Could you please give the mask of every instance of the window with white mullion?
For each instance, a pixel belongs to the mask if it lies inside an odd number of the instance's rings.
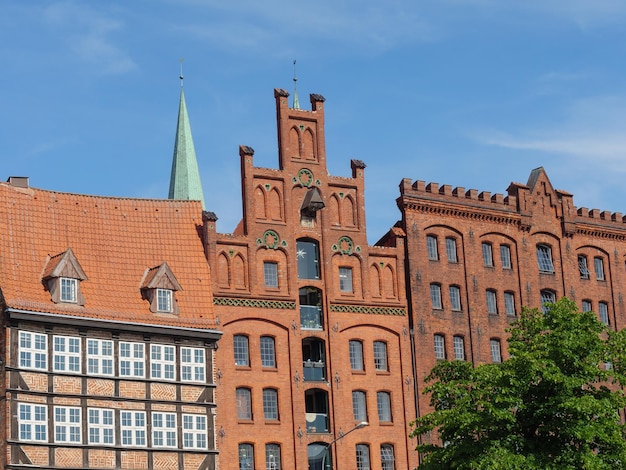
[[[439,258],[438,254],[437,239],[435,236],[428,235],[426,238],[427,242],[427,247],[428,259],[431,260],[438,260]]]
[[[453,263],[457,263],[458,261],[457,255],[456,240],[453,238],[446,238],[446,253],[448,261],[448,262]]]
[[[545,273],[554,273],[554,265],[553,265],[551,248],[547,245],[539,244],[541,245],[537,245],[536,249],[539,271]]]
[[[487,290],[486,292],[486,296],[487,312],[490,314],[498,314],[497,303],[497,299],[496,292],[493,290]]]
[[[208,439],[207,430],[207,420],[206,416],[200,415],[182,415],[183,423],[183,448],[188,449],[207,449],[207,443]]]
[[[482,245],[482,253],[484,265],[486,267],[492,267],[494,266],[493,262],[492,245],[489,243],[483,242]]]
[[[461,361],[465,360],[464,338],[460,336],[454,336],[453,339],[453,345],[455,360],[461,360]]]
[[[590,275],[588,267],[587,258],[585,255],[578,255],[578,265],[581,279],[589,279]]]
[[[113,349],[113,341],[109,340],[87,339],[87,371],[89,375],[102,375],[111,376],[114,374],[113,365],[114,356]]]
[[[445,339],[443,335],[436,334],[435,336],[434,334],[434,344],[435,356],[437,360],[445,360],[446,358],[445,347]]]
[[[512,268],[511,257],[510,247],[507,245],[500,245],[500,252],[501,264],[503,269],[510,269]]]
[[[48,421],[47,416],[47,406],[27,403],[18,403],[18,417],[19,439],[21,441],[47,442],[48,438],[47,425]]]
[[[47,335],[21,331],[19,333],[19,363],[21,368],[44,370],[48,370],[47,351]]]
[[[152,344],[150,347],[151,353],[150,357],[151,371],[151,378],[156,379],[175,380],[175,374],[176,360],[175,347],[170,345],[164,345]]]
[[[449,294],[451,310],[456,311],[461,311],[461,309],[460,288],[457,286],[450,286],[449,290]]]
[[[62,372],[81,373],[81,340],[79,337],[53,336],[53,371]]]
[[[490,347],[492,362],[497,363],[502,363],[501,346],[500,340],[496,339],[491,339],[490,342]]]
[[[54,436],[54,441],[57,443],[66,443],[79,444],[82,442],[81,437],[81,409],[77,407],[72,407],[56,406],[54,409],[54,425],[55,429]]]
[[[599,302],[598,305],[598,312],[600,320],[603,324],[608,325],[609,325],[610,321],[609,322],[608,304],[605,302]]]
[[[146,414],[142,411],[120,411],[120,421],[121,443],[124,446],[146,446]]]
[[[205,382],[205,370],[206,366],[204,349],[199,348],[181,347],[181,381],[190,382]]]
[[[156,288],[157,300],[157,311],[160,312],[171,313],[173,310],[173,291],[169,289]]]
[[[136,377],[145,378],[145,345],[141,343],[119,342],[119,376]]]
[[[390,393],[385,391],[378,391],[377,394],[377,405],[379,421],[382,422],[392,422],[391,407],[391,402]]]
[[[441,293],[441,286],[434,283],[430,285],[430,290],[431,304],[433,309],[438,309],[438,310],[443,308],[442,304]]]
[[[505,311],[507,315],[514,316],[516,315],[515,302],[514,292],[506,292],[504,293],[505,307]]]
[[[77,296],[78,280],[73,278],[61,277],[60,280],[60,299],[62,302],[73,303],[77,303]]]
[[[88,408],[88,419],[89,441],[90,444],[114,445],[114,412],[112,409],[94,408]]]
[[[600,257],[595,257],[594,260],[594,268],[596,275],[596,279],[599,280],[605,280],[604,270],[603,263],[603,259]]]
[[[152,414],[152,447],[164,447],[171,448],[177,446],[177,434],[176,413],[154,412]]]

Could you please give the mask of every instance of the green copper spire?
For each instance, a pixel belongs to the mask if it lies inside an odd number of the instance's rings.
[[[175,145],[172,166],[168,199],[187,200],[201,200],[203,211],[205,208],[205,204],[199,171],[189,121],[182,83],[182,72],[181,75],[181,91]]]

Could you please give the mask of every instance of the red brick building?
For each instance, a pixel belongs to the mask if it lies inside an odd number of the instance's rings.
[[[255,468],[272,469],[373,468],[398,469],[416,467],[415,442],[408,438],[409,421],[415,417],[410,339],[405,292],[403,237],[398,240],[397,247],[367,246],[364,206],[365,165],[356,159],[351,162],[352,177],[328,176],[324,135],[324,97],[311,94],[311,111],[288,106],[288,93],[278,88],[275,92],[278,126],[279,169],[256,168],[251,147],[240,146],[243,218],[233,234],[216,234],[214,213],[205,213],[207,256],[211,267],[216,317],[224,334],[216,360],[219,412],[217,418],[217,444],[220,452],[219,467],[223,470]],[[369,426],[348,433],[365,420]]]
[[[68,194],[30,188],[26,178],[11,178],[9,183],[0,183],[0,280],[2,315],[0,350],[0,381],[5,399],[0,407],[0,467],[8,469],[36,468],[95,469],[216,469],[214,352],[220,333],[216,331],[210,273],[197,227],[202,223],[202,207],[198,201],[163,201],[113,198]]]
[[[574,207],[572,194],[554,189],[544,169],[539,168],[532,171],[527,184],[512,183],[504,195],[418,181],[403,180],[400,186],[400,196],[397,201],[402,213],[401,228],[405,238],[389,234],[379,242],[388,246],[404,241],[406,252],[407,292],[411,313],[411,329],[414,335],[419,413],[428,412],[428,398],[422,395],[425,377],[438,360],[467,360],[475,363],[500,362],[508,357],[505,330],[524,306],[537,307],[565,296],[575,300],[581,310],[594,310],[603,322],[616,329],[626,326],[624,299],[626,280],[626,221],[621,214]]]

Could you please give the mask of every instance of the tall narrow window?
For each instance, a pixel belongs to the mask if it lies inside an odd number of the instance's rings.
[[[254,457],[254,449],[252,444],[244,444],[239,444],[238,448],[239,458],[239,470],[255,470]]]
[[[252,420],[252,418],[251,389],[241,387],[236,389],[236,402],[237,416],[239,420]]]
[[[233,339],[235,365],[238,366],[246,366],[246,367],[250,365],[249,358],[249,341],[247,336],[243,335],[235,335]]]
[[[582,311],[584,312],[588,312],[592,311],[592,303],[590,300],[586,300],[586,299],[582,301]]]
[[[445,348],[445,339],[443,335],[436,334],[435,336],[434,334],[434,346],[435,356],[437,360],[444,360],[446,359]]]
[[[352,268],[348,267],[339,267],[339,273],[340,291],[342,292],[353,293],[353,287]]]
[[[89,443],[92,444],[114,445],[114,433],[115,429],[114,424],[114,412],[112,409],[90,408],[88,410],[88,421]]]
[[[177,422],[175,413],[153,412],[152,415],[152,443],[153,447],[159,447],[172,448],[177,446]]]
[[[490,342],[490,346],[492,362],[495,363],[501,363],[502,361],[500,340],[496,339],[491,339]]]
[[[379,420],[381,422],[392,422],[391,405],[390,393],[385,391],[378,391],[377,394],[377,404]]]
[[[172,302],[173,296],[173,291],[169,289],[158,288],[156,289],[157,299],[157,311],[162,312],[171,313],[173,310],[173,306]]]
[[[507,315],[511,316],[515,316],[516,314],[515,301],[514,293],[509,291],[505,292],[504,293],[505,307],[505,311]]]
[[[365,392],[361,391],[352,391],[353,410],[353,414],[354,420],[360,422],[367,421],[367,417],[366,396]]]
[[[497,300],[496,291],[490,289],[486,291],[486,296],[487,310],[489,314],[498,314],[497,304]]]
[[[61,277],[60,280],[61,289],[60,290],[60,298],[61,302],[73,303],[77,303],[77,294],[78,280],[71,278]]]
[[[266,470],[281,470],[281,453],[279,444],[266,444],[266,450],[265,448],[266,456]]]
[[[541,303],[543,312],[546,313],[548,310],[550,304],[554,304],[556,300],[556,298],[555,293],[549,290],[543,290],[540,292],[541,298]]]
[[[267,260],[264,264],[264,283],[265,287],[275,288],[279,286],[278,277],[278,264],[274,262],[267,262]]]
[[[144,411],[120,411],[120,425],[121,443],[123,447],[134,446],[146,446],[146,415]]]
[[[586,256],[582,255],[578,255],[578,265],[581,279],[589,279],[590,275],[588,267],[587,258]]]
[[[198,382],[205,382],[205,351],[201,348],[195,348],[181,347],[181,381]]]
[[[449,291],[450,302],[451,310],[454,311],[461,311],[461,307],[460,288],[457,286],[450,286]]]
[[[389,444],[384,444],[380,446],[381,456],[381,466],[382,470],[395,470],[395,462],[394,449],[393,445]]]
[[[369,446],[366,444],[356,444],[356,452],[357,470],[371,470],[370,461],[370,455]]]
[[[482,253],[484,265],[486,267],[492,267],[494,266],[493,262],[492,245],[489,243],[483,242],[482,245]]]
[[[77,407],[56,406],[54,410],[55,442],[60,443],[68,443],[81,444],[81,409]]]
[[[503,269],[510,269],[512,268],[510,247],[507,245],[500,245],[500,254],[501,264]]]
[[[54,370],[61,372],[67,372],[80,373],[80,365],[81,349],[80,338],[76,337],[55,336],[53,337],[54,345],[54,352],[53,356]]]
[[[605,280],[604,268],[603,263],[603,258],[601,257],[595,257],[594,260],[594,268],[596,275],[596,279],[599,280]]]
[[[278,408],[278,393],[276,389],[268,388],[263,389],[263,402],[264,416],[265,420],[272,420],[274,421],[279,419]]]
[[[536,249],[539,271],[543,273],[554,273],[554,267],[552,258],[552,254],[550,246],[543,244],[538,244]]]
[[[170,345],[162,345],[152,344],[150,347],[151,352],[150,356],[151,360],[151,377],[156,379],[175,380],[175,370],[176,366],[175,353],[175,347]]]
[[[119,342],[119,372],[121,376],[144,378],[145,375],[144,364],[145,359],[144,352],[144,343]]]
[[[30,369],[47,370],[48,366],[47,361],[47,335],[28,332],[20,331],[19,336],[19,349],[20,367]]]
[[[608,304],[605,302],[599,302],[598,305],[598,312],[600,320],[603,324],[608,325],[609,325],[609,321]]]
[[[427,246],[428,259],[431,260],[439,260],[437,242],[437,237],[430,235],[426,236]]]
[[[353,370],[360,371],[364,370],[363,351],[363,345],[361,341],[357,340],[349,340],[349,356],[351,368]]]
[[[461,336],[454,336],[453,339],[453,344],[454,350],[455,360],[465,360],[465,355],[464,338]]]
[[[208,435],[207,430],[207,421],[206,416],[202,415],[185,414],[182,415],[183,421],[183,448],[188,449],[207,449],[207,439]]]
[[[374,363],[376,371],[388,371],[387,348],[387,343],[380,341],[374,341],[373,345],[374,355]]]
[[[437,284],[434,283],[430,285],[430,292],[432,308],[435,309],[442,309],[441,289],[441,285]]]
[[[107,340],[87,339],[87,366],[89,375],[104,375],[109,376],[113,375],[113,361],[114,357],[113,352],[113,341]]]
[[[310,240],[298,240],[296,243],[296,254],[298,270],[298,278],[303,279],[320,279],[319,255],[319,251],[317,242]]]
[[[23,403],[19,403],[18,408],[18,417],[19,435],[20,441],[30,441],[47,442],[48,438],[47,425],[48,421],[47,416],[47,407],[44,405],[40,405]]]
[[[456,263],[458,262],[456,242],[456,239],[452,238],[446,238],[446,252],[447,258],[449,263]]]
[[[275,341],[273,337],[267,336],[261,336],[260,341],[260,345],[261,361],[262,367],[272,368],[276,368],[275,347]]]

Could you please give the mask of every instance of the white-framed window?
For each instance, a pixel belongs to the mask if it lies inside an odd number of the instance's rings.
[[[181,347],[181,381],[188,382],[205,382],[205,377],[206,362],[205,359],[205,351],[201,348]]]
[[[126,377],[136,377],[143,378],[145,375],[145,346],[143,343],[129,342],[119,342],[119,375]]]
[[[505,307],[505,313],[510,316],[516,316],[515,299],[514,293],[509,291],[505,291],[504,293]]]
[[[235,365],[248,367],[250,365],[249,358],[249,338],[245,335],[235,335],[233,339],[234,355]]]
[[[260,347],[261,363],[262,367],[271,368],[276,368],[275,341],[274,337],[268,336],[261,336],[260,341]]]
[[[48,442],[48,438],[47,425],[48,421],[47,416],[47,406],[41,405],[26,403],[18,403],[18,417],[19,437],[20,441]]]
[[[171,380],[175,380],[176,358],[175,346],[170,345],[150,344],[151,378],[156,379]]]
[[[603,324],[608,325],[610,323],[609,319],[608,304],[605,302],[599,302],[598,305],[598,312],[600,320]]]
[[[81,435],[81,409],[77,407],[55,406],[54,409],[54,425],[55,429],[54,434],[54,441],[57,443],[68,443],[79,444],[82,442]]]
[[[461,360],[461,361],[465,360],[465,355],[464,338],[461,336],[454,336],[453,339],[453,345],[455,360]]]
[[[578,255],[578,265],[581,279],[589,279],[590,275],[588,267],[587,257],[584,255]]]
[[[160,312],[170,313],[173,312],[173,291],[169,289],[158,288],[156,289],[157,301],[157,311]]]
[[[552,257],[551,247],[545,244],[538,244],[536,249],[539,271],[543,273],[554,273],[554,267]]]
[[[101,408],[88,408],[88,421],[89,443],[93,444],[114,445],[114,410]]]
[[[501,345],[500,340],[496,339],[491,339],[490,342],[490,347],[492,362],[495,363],[501,363],[502,361],[501,350]]]
[[[492,247],[491,243],[483,242],[482,245],[482,252],[483,262],[485,267],[492,267],[494,266],[493,262],[493,258]]]
[[[433,283],[431,284],[430,285],[430,293],[432,308],[435,309],[442,309],[441,288],[440,284]]]
[[[367,421],[367,414],[366,395],[365,391],[357,390],[352,392],[353,414],[354,420],[360,422]]]
[[[383,444],[380,446],[381,458],[381,470],[395,470],[395,462],[394,449],[393,445],[389,444]]]
[[[99,375],[112,376],[114,373],[113,364],[114,356],[113,341],[87,338],[87,373],[90,375]]]
[[[342,292],[353,293],[353,284],[352,267],[339,267],[339,275],[340,291]]]
[[[427,247],[428,259],[431,260],[439,260],[437,242],[437,237],[432,235],[427,235],[426,239],[427,243]]]
[[[449,294],[451,310],[454,311],[461,311],[461,305],[460,288],[457,286],[450,286],[449,289]]]
[[[435,356],[437,360],[446,360],[445,347],[445,336],[438,334],[434,334],[434,346]]]
[[[601,257],[594,257],[594,268],[596,275],[596,279],[599,280],[605,280],[604,268],[603,263],[603,258]]]
[[[79,337],[58,336],[54,335],[53,338],[53,370],[59,372],[81,373],[81,341]]]
[[[281,453],[279,444],[270,443],[265,445],[266,461],[266,470],[281,470]]]
[[[552,304],[556,302],[556,298],[555,293],[549,290],[541,290],[540,294],[541,298],[541,303],[543,312],[547,314],[548,308],[548,304]]]
[[[252,470],[255,468],[254,463],[254,448],[252,444],[244,443],[238,445],[239,463],[239,470]]]
[[[177,430],[176,415],[175,413],[161,412],[152,412],[152,447],[172,448],[177,447]]]
[[[452,238],[446,238],[445,243],[446,241],[446,252],[447,258],[449,263],[456,263],[458,262],[456,242],[456,239]]]
[[[357,470],[371,470],[370,461],[370,454],[369,445],[365,444],[356,444],[356,452]]]
[[[265,261],[263,265],[264,269],[264,283],[265,287],[275,288],[279,287],[278,274],[278,264],[275,262]]]
[[[378,391],[377,394],[377,405],[379,421],[382,422],[392,422],[391,403],[390,393],[386,391]]]
[[[363,351],[363,345],[361,341],[357,340],[349,340],[349,353],[350,365],[352,370],[360,371],[364,370]]]
[[[503,269],[512,269],[511,255],[511,251],[509,246],[507,245],[500,245],[500,254],[501,264]]]
[[[207,417],[203,415],[183,414],[182,416],[183,422],[183,448],[188,449],[207,449],[207,443],[208,439],[207,432]]]
[[[120,411],[120,424],[121,442],[122,446],[146,446],[146,413],[143,411],[124,411]]]
[[[236,402],[237,416],[239,420],[252,420],[252,415],[251,390],[248,388],[240,387],[236,389]]]
[[[376,371],[388,371],[387,345],[387,343],[383,341],[373,341],[374,363]]]
[[[263,391],[263,398],[264,420],[272,420],[274,421],[279,419],[278,408],[278,390],[271,388],[264,388]]]
[[[487,312],[490,314],[498,314],[497,301],[496,291],[489,289],[487,291],[486,289],[486,294]]]
[[[588,312],[592,311],[592,301],[586,299],[582,301],[582,312]]]
[[[60,302],[75,303],[77,302],[78,280],[73,278],[61,277],[60,280]]]
[[[19,331],[19,354],[20,366],[21,368],[41,370],[47,370],[48,366],[47,361],[47,335],[23,331]]]

